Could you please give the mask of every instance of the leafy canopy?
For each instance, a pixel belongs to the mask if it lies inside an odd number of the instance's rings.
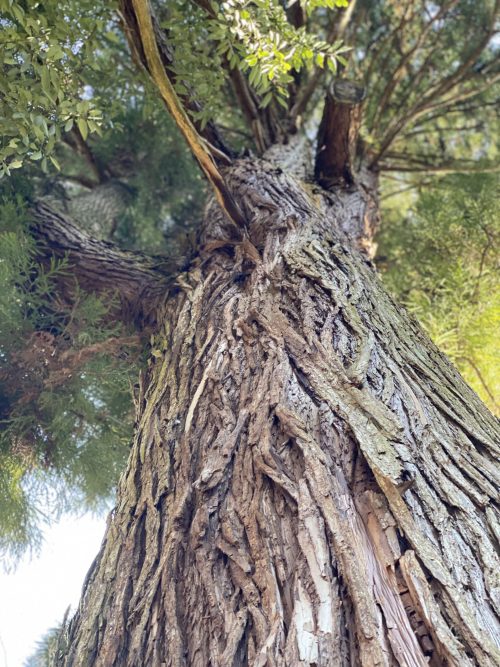
[[[76,125],[85,141],[89,133],[100,132],[103,124],[110,123],[121,95],[131,93],[128,84],[130,64],[123,62],[125,39],[118,20],[117,3],[97,3],[91,0],[76,0],[27,3],[11,0],[0,0],[2,35],[0,79],[0,177],[22,166],[25,160],[40,161],[46,171],[48,158],[59,168],[54,151],[63,134]],[[291,72],[318,65],[336,71],[338,61],[345,62],[340,54],[347,50],[340,41],[330,44],[302,26],[297,29],[288,22],[285,10],[277,0],[234,0],[197,6],[190,0],[178,0],[159,5],[161,24],[168,32],[169,42],[175,50],[176,91],[181,95],[192,91],[203,110],[192,110],[192,115],[204,125],[209,119],[219,115],[225,103],[223,88],[229,76],[224,63],[249,74],[249,82],[262,96],[261,104],[264,108],[274,99],[284,105],[289,93],[286,85],[293,81]],[[302,5],[309,14],[317,9],[347,6],[346,0],[310,0]],[[114,95],[110,97],[97,94],[93,84],[104,78],[113,81]]]
[[[81,227],[100,237],[108,239],[110,235],[124,247],[157,253],[168,250],[168,256],[157,261],[183,261],[183,254],[190,251],[190,232],[201,217],[205,190],[200,174],[168,117],[158,113],[151,98],[119,115],[113,129],[106,129],[92,147],[97,163],[121,178],[92,188],[84,187],[78,182],[88,167],[87,160],[65,143],[55,145],[56,155],[63,170],[45,173],[35,165],[18,170],[0,182],[0,351],[0,547],[5,565],[13,564],[26,549],[38,549],[45,522],[54,520],[64,511],[101,511],[109,509],[118,477],[126,461],[132,437],[133,411],[131,388],[141,368],[140,340],[112,316],[113,301],[87,294],[76,286],[70,298],[58,289],[58,277],[71,275],[71,266],[63,258],[46,267],[37,259],[35,242],[29,232],[29,203],[38,195],[78,221]],[[182,233],[174,232],[182,223]]]
[[[117,476],[125,462],[130,440],[130,361],[132,357],[130,345],[119,345],[124,336],[122,325],[109,321],[110,303],[105,303],[93,295],[76,291],[71,307],[56,288],[58,277],[70,271],[66,261],[53,261],[48,269],[37,261],[34,242],[26,230],[26,208],[21,193],[25,183],[19,178],[0,187],[0,319],[0,550],[7,566],[28,548],[36,548],[40,542],[43,523],[70,509],[102,510],[113,491]],[[17,194],[7,193],[8,186],[14,187]]]
[[[1,0],[0,5],[2,31],[0,57],[0,133],[2,137],[0,152],[0,176],[21,167],[25,160],[42,161],[45,169],[47,156],[57,165],[53,149],[64,131],[69,131],[75,122],[85,138],[89,131],[98,131],[102,116],[93,99],[87,99],[82,93],[88,71],[100,68],[95,53],[99,37],[111,15],[111,8],[88,1],[59,3],[53,2],[25,3]]]

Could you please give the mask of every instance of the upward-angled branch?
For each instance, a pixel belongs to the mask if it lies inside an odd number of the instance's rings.
[[[387,78],[387,84],[381,96],[374,122],[372,123],[376,126],[385,112],[391,98],[398,84],[404,75],[406,68],[417,51],[421,48],[425,41],[427,36],[438,21],[442,20],[443,17],[457,5],[459,0],[451,0],[446,3],[434,14],[423,28],[414,43],[412,47],[403,53],[395,68]]]
[[[192,152],[212,186],[219,203],[229,218],[239,227],[243,227],[245,223],[244,217],[228,189],[215,161],[214,156],[220,161],[227,161],[227,156],[202,138],[197,131],[181,103],[176,93],[163,64],[158,47],[148,0],[123,0],[122,4],[128,10],[125,16],[130,17],[131,8],[136,21],[136,25],[128,25],[130,31],[138,32],[134,36],[139,40],[141,49],[144,55],[146,69],[158,89],[167,108],[186,140]]]
[[[84,139],[77,125],[75,125],[70,132],[64,133],[63,138],[64,143],[70,147],[79,155],[84,159],[88,168],[94,177],[94,185],[97,184],[102,183],[106,180],[107,175],[96,159],[88,144]]]
[[[486,173],[498,173],[500,170],[500,165],[487,166],[480,164],[476,166],[465,165],[458,161],[451,161],[440,164],[436,164],[431,162],[419,164],[408,161],[402,162],[394,162],[394,163],[383,161],[378,165],[380,172],[390,172],[421,173],[446,175],[460,173],[468,174],[475,173],[485,174]]]
[[[495,24],[500,8],[500,0],[496,0],[488,27],[485,27],[483,36],[465,58],[452,72],[435,83],[409,108],[396,115],[388,125],[381,142],[380,149],[372,162],[372,166],[378,163],[404,128],[438,107],[446,108],[447,104],[479,94],[482,90],[482,86],[466,91],[457,91],[457,87],[470,80],[474,73],[474,66],[495,33]],[[423,64],[412,78],[410,85],[416,78],[421,77],[429,63],[428,57]],[[446,98],[449,93],[450,97]]]
[[[258,101],[243,75],[238,68],[230,69],[230,78],[233,89],[239,105],[245,117],[251,128],[257,150],[262,154],[270,145],[269,135],[262,121],[260,110],[258,106]]]
[[[227,70],[229,77],[237,102],[251,129],[254,139],[256,148],[260,154],[264,153],[266,149],[270,147],[276,138],[277,133],[269,113],[269,108],[264,109],[259,106],[260,102],[258,95],[253,91],[245,77],[238,67],[232,67],[227,56],[222,59],[223,67]],[[213,6],[209,0],[192,0],[193,4],[201,8],[211,20],[215,20],[217,16]]]
[[[142,43],[136,15],[132,0],[120,0],[119,5],[122,22],[127,40],[132,53],[133,59],[137,66],[144,69],[149,73],[149,70]],[[210,145],[213,150],[213,156],[216,163],[227,164],[234,152],[226,143],[214,123],[210,120],[202,126],[196,119],[193,123],[197,131]],[[151,20],[161,62],[170,81],[175,85],[177,78],[174,65],[174,53],[167,41],[169,32],[160,27],[155,15],[151,11]],[[187,92],[178,96],[183,106],[188,112],[201,112],[201,106],[189,90],[189,86],[185,85]]]
[[[379,71],[385,71],[387,66],[387,62],[390,57],[393,45],[397,38],[403,34],[407,26],[411,24],[417,9],[414,2],[410,2],[402,5],[403,13],[396,25],[382,37],[377,38],[376,42],[369,45],[368,51],[373,51],[374,53],[364,74],[364,80],[367,85],[371,83],[374,72]],[[379,63],[381,56],[383,60]]]
[[[108,242],[95,239],[80,230],[70,219],[43,202],[37,202],[31,209],[32,220],[31,231],[38,242],[37,248],[39,256],[50,261],[52,256],[68,258],[70,269],[61,278],[60,289],[70,297],[76,283],[86,291],[99,294],[108,294],[117,296],[119,301],[119,316],[123,319],[141,325],[147,323],[154,314],[159,301],[165,293],[168,275],[158,265],[158,260],[141,254],[122,250]]]
[[[500,8],[500,0],[496,0],[495,4],[491,17],[490,26],[484,30],[484,35],[464,60],[453,72],[430,88],[420,102],[418,108],[422,109],[427,107],[429,103],[439,98],[450,91],[457,85],[465,80],[471,72],[474,65],[494,35],[496,30],[496,21]]]

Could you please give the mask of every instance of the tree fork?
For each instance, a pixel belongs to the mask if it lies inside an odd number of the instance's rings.
[[[347,80],[337,80],[332,83],[327,93],[323,115],[318,134],[318,144],[315,167],[315,175],[317,182],[327,189],[342,182],[352,186],[354,179],[356,146],[361,122],[362,104],[365,97],[365,90],[361,85]]]
[[[497,422],[411,318],[389,298],[375,273],[339,232],[339,217],[362,217],[365,200],[344,187],[335,190],[339,208],[322,207],[309,191],[265,161],[243,160],[228,169],[227,179],[249,217],[248,239],[259,252],[243,276],[235,261],[237,249],[221,243],[221,209],[208,206],[202,237],[220,240],[162,307],[154,342],[162,355],[152,358],[137,400],[137,429],[127,471],[121,479],[117,508],[111,515],[103,545],[87,580],[79,610],[68,629],[68,651],[59,661],[66,667],[161,667],[232,666],[405,667],[497,667],[500,632],[495,615],[496,578],[495,529]]]

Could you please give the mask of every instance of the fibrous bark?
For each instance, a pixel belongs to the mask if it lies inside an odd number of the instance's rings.
[[[69,629],[69,649],[59,662],[67,666],[268,666],[441,665],[494,667],[498,662],[498,564],[496,558],[498,472],[494,467],[499,429],[496,421],[418,326],[385,292],[372,266],[346,241],[342,221],[365,218],[367,198],[341,189],[326,198],[312,188],[307,189],[268,163],[244,160],[227,170],[226,182],[242,206],[248,226],[241,240],[235,241],[230,224],[215,203],[207,211],[203,236],[204,250],[191,270],[179,277],[159,313],[154,355],[136,395],[137,429],[128,468],[121,480],[117,507],[111,515],[103,545],[88,577],[80,607]]]
[[[91,237],[74,224],[66,214],[43,201],[38,201],[31,209],[31,232],[39,243],[37,250],[40,258],[51,262],[54,256],[68,259],[69,268],[59,280],[59,290],[72,292],[77,284],[88,292],[118,297],[118,310],[114,313],[124,320],[142,325],[150,323],[155,319],[157,308],[166,290],[167,273],[162,267],[160,260],[145,256],[138,252],[125,251],[109,242]]]
[[[236,225],[243,225],[245,222],[237,204],[226,187],[217,163],[222,160],[224,164],[231,163],[230,158],[225,152],[210,144],[199,134],[188,113],[175,91],[169,71],[166,67],[165,57],[161,52],[161,35],[158,31],[147,0],[122,0],[121,7],[125,18],[129,42],[135,50],[135,54],[145,67],[159,91],[161,97],[173,119],[184,137],[195,158],[211,185],[219,203],[230,220]]]

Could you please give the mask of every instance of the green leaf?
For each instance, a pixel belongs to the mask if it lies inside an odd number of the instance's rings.
[[[86,121],[84,118],[80,118],[77,120],[77,124],[80,132],[85,141],[88,135],[88,126]]]
[[[273,97],[273,92],[271,91],[267,93],[266,94],[260,103],[260,107],[262,108],[266,108],[270,103]]]
[[[47,67],[42,67],[41,74],[41,80],[42,88],[46,93],[50,93],[51,88],[50,81],[50,76],[49,71]]]

